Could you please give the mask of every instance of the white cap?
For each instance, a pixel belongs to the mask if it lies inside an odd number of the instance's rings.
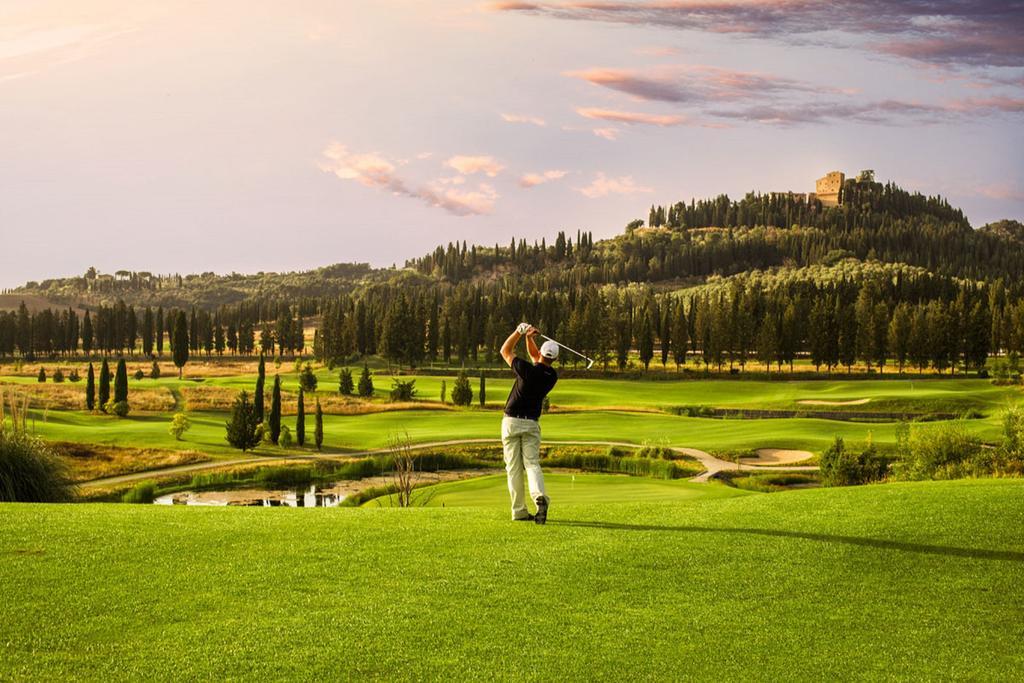
[[[555,341],[548,340],[543,343],[540,349],[540,352],[542,356],[548,359],[553,360],[557,359],[559,352],[559,346]]]

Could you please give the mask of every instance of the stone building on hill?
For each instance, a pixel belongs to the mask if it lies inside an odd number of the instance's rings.
[[[840,171],[831,171],[823,177],[816,180],[816,187],[815,196],[821,202],[823,206],[829,207],[840,206],[842,199],[842,189],[845,178],[845,174]]]

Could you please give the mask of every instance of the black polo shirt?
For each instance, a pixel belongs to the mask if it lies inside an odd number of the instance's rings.
[[[543,363],[533,364],[517,357],[513,359],[511,367],[515,375],[515,382],[506,401],[504,412],[510,416],[538,420],[541,414],[544,399],[557,382],[557,372],[551,367]]]

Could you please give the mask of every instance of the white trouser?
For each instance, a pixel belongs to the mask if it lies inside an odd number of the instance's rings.
[[[543,476],[540,463],[540,452],[541,434],[538,421],[505,416],[502,421],[502,439],[509,491],[511,498],[513,519],[520,519],[529,515],[523,493],[523,473],[526,472],[529,486],[530,496],[535,503],[540,497],[546,497]]]

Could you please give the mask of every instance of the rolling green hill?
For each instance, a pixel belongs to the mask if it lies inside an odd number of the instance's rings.
[[[522,679],[653,680],[680,679],[1017,679],[1024,671],[1024,540],[1024,483],[1014,480],[976,480],[816,490],[679,503],[583,504],[554,511],[547,527],[508,522],[504,507],[410,509],[205,509],[115,505],[0,505],[0,678],[17,680],[186,678],[191,679]]]

